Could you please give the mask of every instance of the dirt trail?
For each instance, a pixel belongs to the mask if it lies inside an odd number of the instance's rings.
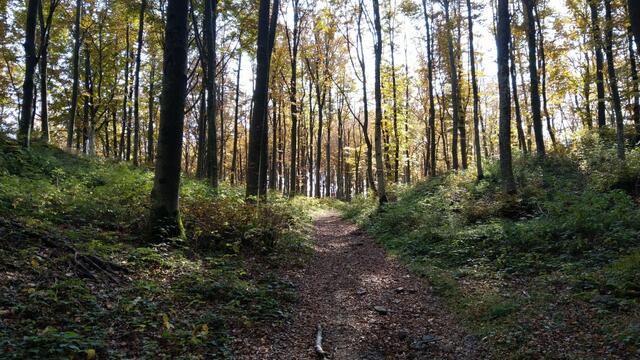
[[[315,253],[304,270],[299,272],[291,279],[298,288],[300,299],[289,322],[280,328],[258,330],[248,338],[242,340],[242,346],[236,349],[237,359],[315,359],[314,346],[317,324],[322,324],[324,335],[322,347],[330,354],[329,359],[365,360],[400,359],[472,359],[484,357],[475,338],[467,335],[421,280],[413,276],[401,265],[385,256],[384,251],[367,235],[353,225],[344,221],[334,212],[320,216],[316,221]]]

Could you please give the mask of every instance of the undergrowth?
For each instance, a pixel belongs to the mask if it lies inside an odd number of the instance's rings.
[[[258,207],[245,204],[242,190],[224,185],[216,193],[202,181],[183,178],[180,204],[188,239],[181,243],[146,244],[143,235],[153,177],[152,171],[132,167],[128,164],[71,155],[56,148],[36,143],[30,151],[23,150],[12,140],[0,137],[0,259],[0,352],[3,358],[26,359],[85,358],[226,358],[231,356],[229,344],[235,330],[266,323],[277,325],[289,316],[288,309],[297,296],[293,285],[279,278],[276,273],[281,266],[300,266],[309,252],[307,242],[310,226],[307,203],[302,199],[289,201],[274,194],[271,201]],[[94,278],[79,270],[74,254],[44,242],[48,237],[67,244],[83,254],[88,254],[126,268],[117,281],[98,275]]]
[[[513,358],[554,357],[561,353],[570,358],[598,356],[624,358],[637,353],[640,343],[640,277],[640,210],[637,203],[637,186],[640,180],[640,149],[629,150],[626,163],[618,162],[613,148],[595,134],[585,134],[571,150],[549,154],[543,162],[527,157],[516,158],[514,166],[519,191],[515,196],[505,195],[502,191],[497,162],[486,163],[485,179],[476,182],[474,171],[470,171],[438,177],[399,192],[397,201],[378,208],[375,199],[360,197],[349,203],[337,204],[345,217],[361,224],[393,254],[403,260],[416,273],[426,278],[432,287],[481,339],[487,340],[497,353]]]

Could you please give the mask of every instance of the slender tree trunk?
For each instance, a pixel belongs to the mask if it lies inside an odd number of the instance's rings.
[[[375,47],[375,83],[374,87],[375,91],[375,136],[376,158],[376,175],[378,183],[377,186],[377,191],[380,204],[383,204],[387,202],[383,157],[382,148],[382,104],[381,81],[381,77],[382,45],[382,34],[380,21],[379,0],[373,0],[374,22],[376,40]]]
[[[134,165],[138,166],[140,162],[139,160],[140,154],[140,128],[139,105],[140,70],[143,41],[144,27],[144,14],[148,0],[141,0],[139,16],[139,23],[136,56],[134,79],[134,130],[133,153],[133,161]]]
[[[544,47],[544,34],[541,23],[541,18],[535,5],[536,11],[536,15],[535,17],[538,31],[540,68],[542,77],[541,81],[542,99],[544,113],[547,125],[547,130],[553,146],[555,147],[557,144],[555,132],[550,114],[548,109],[547,90],[546,81],[547,77],[546,64],[546,57]]]
[[[469,39],[470,62],[472,83],[473,99],[474,121],[474,150],[476,157],[477,177],[479,181],[484,177],[482,165],[479,123],[479,118],[480,104],[478,86],[476,77],[475,58],[473,39],[473,23],[471,1],[467,0],[468,19]]]
[[[149,164],[153,163],[155,153],[154,138],[155,128],[154,130],[155,122],[155,94],[154,90],[155,81],[156,61],[155,56],[151,56],[151,69],[149,81],[149,102],[148,106],[149,116],[149,121],[147,131],[147,156],[146,160]]]
[[[72,76],[73,80],[71,101],[71,105],[69,115],[69,120],[67,126],[67,148],[71,149],[73,145],[74,129],[77,110],[79,79],[79,61],[80,39],[80,26],[82,10],[82,0],[77,0],[76,4],[74,26],[74,46],[72,58],[73,70]]]
[[[452,147],[453,169],[457,170],[459,166],[458,161],[458,135],[460,136],[461,156],[463,169],[467,169],[466,138],[465,125],[461,118],[460,113],[461,107],[459,86],[458,73],[458,68],[454,48],[452,30],[453,25],[450,18],[449,11],[449,0],[444,0],[443,3],[445,9],[445,13],[447,32],[447,42],[451,84],[452,98],[452,112],[453,128]]]
[[[624,129],[624,121],[622,113],[620,96],[617,82],[617,78],[615,66],[615,61],[613,53],[613,28],[611,4],[611,0],[604,0],[605,8],[606,25],[605,36],[605,50],[607,59],[608,77],[610,85],[612,101],[614,110],[616,128],[617,154],[619,159],[624,160],[625,156]]]
[[[291,118],[291,143],[289,192],[289,197],[294,197],[298,191],[297,187],[298,183],[296,161],[297,163],[298,117],[297,92],[297,59],[300,35],[299,24],[300,13],[299,4],[299,0],[292,0],[293,12],[293,23],[292,38],[289,42],[290,65],[291,71],[289,91],[289,95]]]
[[[400,139],[398,129],[398,116],[397,93],[397,85],[395,63],[395,40],[394,42],[395,32],[394,25],[390,24],[395,21],[391,19],[389,21],[390,25],[389,28],[390,40],[391,66],[392,88],[392,106],[393,128],[395,144],[394,155],[394,182],[398,184],[400,180],[399,175]]]
[[[242,59],[242,53],[241,49],[238,53],[238,66],[236,76],[234,116],[233,141],[233,149],[231,171],[231,178],[230,180],[232,185],[236,185],[237,169],[238,145],[238,138],[239,134],[238,132],[239,110],[240,84],[240,79]]]
[[[519,99],[517,86],[516,69],[516,65],[514,51],[514,39],[513,34],[510,38],[510,46],[509,50],[510,58],[510,65],[511,84],[513,95],[513,99],[516,119],[516,123],[518,139],[519,146],[523,153],[523,154],[527,154],[528,152],[526,140],[522,124],[523,123],[522,118]]]
[[[199,100],[200,99],[198,118],[198,133],[197,150],[196,177],[200,179],[206,178],[207,174],[207,122],[206,118],[207,114],[206,105],[207,107],[206,92],[206,86],[204,83],[200,90]]]
[[[331,185],[332,181],[331,164],[331,128],[333,117],[333,103],[331,94],[331,90],[329,90],[329,112],[327,122],[327,133],[326,150],[326,154],[325,185],[325,194],[326,198],[331,196]]]
[[[161,104],[161,117],[159,130],[158,149],[155,170],[154,186],[151,195],[151,211],[149,221],[149,230],[151,239],[178,237],[183,237],[184,233],[179,212],[179,195],[184,115],[187,81],[188,19],[188,2],[179,0],[168,0],[166,21],[163,69],[163,80]]]
[[[606,126],[605,92],[604,75],[604,58],[602,52],[602,43],[598,12],[598,6],[599,0],[588,0],[590,9],[591,25],[591,33],[594,49],[596,61],[596,78],[597,96],[598,96],[597,103],[598,123],[599,129]]]
[[[41,110],[40,114],[41,120],[41,140],[47,144],[50,140],[50,136],[48,112],[48,75],[47,71],[48,65],[48,51],[50,35],[53,17],[56,7],[60,3],[56,0],[50,2],[47,19],[45,20],[42,0],[40,3],[39,10],[40,42],[40,57],[39,61],[40,83],[40,92]]]
[[[404,125],[404,141],[405,145],[404,156],[404,181],[407,185],[411,183],[411,166],[409,150],[409,108],[410,104],[409,99],[409,94],[410,78],[408,64],[407,47],[407,43],[405,38],[405,75],[406,79],[405,90],[405,103],[404,114],[405,118]]]
[[[541,110],[539,90],[539,83],[536,52],[536,34],[534,14],[534,0],[523,0],[525,12],[525,19],[527,30],[526,29],[529,52],[529,64],[532,117],[536,146],[537,156],[541,158],[545,157],[545,151],[541,115]]]
[[[129,34],[130,24],[127,24],[126,31],[126,42],[125,59],[124,94],[123,99],[122,120],[122,124],[120,142],[120,157],[123,161],[125,158],[125,150],[126,142],[125,144],[126,133],[128,126],[128,114],[127,110],[128,102],[129,73],[130,43],[130,39]]]
[[[430,28],[430,23],[427,11],[426,0],[422,0],[427,40],[427,66],[429,89],[429,112],[428,119],[429,135],[428,133],[430,149],[429,153],[430,157],[429,161],[430,165],[429,167],[431,176],[436,176],[437,174],[436,136],[435,125],[435,106],[433,86],[433,55],[432,38]]]
[[[633,46],[633,42],[631,30],[629,27],[628,32],[628,41],[629,57],[631,74],[632,84],[631,84],[633,96],[633,105],[632,116],[634,124],[636,135],[635,133],[634,147],[640,138],[640,98],[639,79],[638,75],[636,59],[636,55]]]
[[[498,0],[497,21],[497,29],[496,33],[498,54],[497,58],[498,70],[499,98],[499,107],[500,111],[499,124],[500,168],[505,187],[506,193],[516,193],[516,187],[513,175],[511,149],[511,139],[510,114],[511,110],[509,80],[509,44],[511,33],[508,0]],[[529,21],[531,24],[531,19],[529,16]]]
[[[206,53],[206,64],[207,68],[206,75],[207,103],[208,144],[207,147],[207,173],[210,185],[216,189],[218,185],[217,141],[216,122],[216,108],[217,104],[216,93],[216,28],[217,6],[217,0],[205,0],[204,17],[204,33]]]
[[[218,87],[219,91],[218,107],[220,120],[220,133],[219,156],[218,175],[219,181],[224,181],[225,177],[225,155],[226,141],[224,109],[225,89],[225,83],[226,79],[225,77],[226,67],[223,67],[221,77],[221,83]]]
[[[277,160],[277,140],[278,108],[276,99],[272,97],[272,103],[273,103],[271,120],[272,122],[272,129],[271,133],[272,137],[271,146],[270,172],[269,177],[269,189],[275,191],[277,187],[277,178],[278,176],[276,164]]]
[[[320,85],[316,83],[316,94],[318,105],[318,126],[316,147],[315,162],[315,177],[316,181],[314,190],[316,199],[321,197],[321,187],[320,174],[322,155],[323,124],[324,106],[324,97],[320,91]],[[317,81],[321,81],[318,78]]]

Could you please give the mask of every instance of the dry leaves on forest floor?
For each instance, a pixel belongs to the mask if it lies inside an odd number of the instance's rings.
[[[345,222],[337,214],[329,213],[317,218],[314,245],[314,254],[303,270],[289,270],[286,275],[298,288],[299,300],[290,319],[282,326],[238,330],[234,344],[235,353],[239,359],[315,359],[314,344],[317,325],[321,323],[323,330],[323,349],[328,352],[331,359],[467,359],[482,358],[484,353],[477,339],[467,333],[421,280],[411,275],[407,269],[394,260],[387,258],[383,249],[355,225]]]

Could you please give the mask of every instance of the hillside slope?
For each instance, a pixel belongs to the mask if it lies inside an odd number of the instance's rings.
[[[29,359],[76,358],[212,358],[229,356],[230,329],[239,330],[263,323],[279,323],[288,316],[287,309],[296,296],[292,285],[275,276],[280,264],[297,264],[308,251],[306,242],[310,220],[302,204],[278,199],[258,209],[245,204],[240,189],[224,188],[217,195],[204,183],[184,178],[181,200],[187,240],[160,244],[147,242],[143,235],[152,180],[152,172],[124,164],[72,155],[53,147],[37,144],[29,151],[23,150],[13,141],[0,137],[0,322],[0,352],[3,358]]]
[[[519,158],[515,165],[519,191],[517,196],[503,195],[499,181],[497,164],[490,165],[485,180],[476,182],[471,173],[454,174],[436,178],[400,192],[399,200],[377,210],[374,200],[362,199],[341,206],[345,216],[363,225],[393,254],[401,258],[418,274],[426,278],[433,288],[448,301],[450,308],[495,349],[496,357],[521,358],[628,358],[640,355],[640,211],[637,200],[640,171],[640,151],[632,150],[624,166],[616,160],[615,153],[594,135],[585,137],[569,154],[552,154],[542,165],[533,159]]]

